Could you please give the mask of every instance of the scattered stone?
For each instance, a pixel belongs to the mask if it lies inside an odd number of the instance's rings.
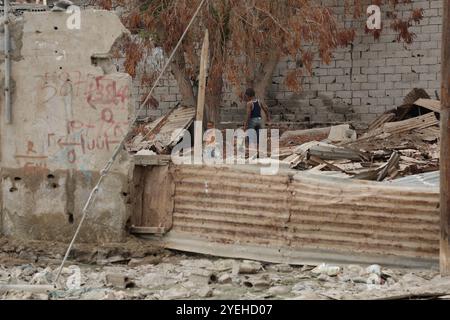
[[[310,300],[308,301],[315,300],[328,300],[327,298],[321,295],[317,294],[313,292],[306,292],[292,299],[295,300]]]
[[[251,288],[257,290],[264,290],[270,287],[270,282],[266,280],[262,279],[247,279],[249,280],[245,280],[243,283],[246,287]]]
[[[332,278],[326,274],[320,274],[317,278],[318,281],[324,282],[328,282],[332,280]]]
[[[262,264],[258,262],[252,261],[244,261],[241,263],[235,263],[233,267],[233,274],[256,274],[260,271],[262,270]]]
[[[307,272],[311,271],[317,267],[313,266],[304,265],[304,267],[303,265],[300,271],[303,273],[303,272]]]
[[[22,251],[18,254],[18,258],[21,259],[28,261],[37,262],[38,259],[36,255],[32,253],[26,251]]]
[[[226,273],[227,274],[221,274],[223,275],[219,276],[218,281],[219,284],[227,284],[232,283],[232,279],[231,275]]]
[[[367,284],[367,279],[363,277],[357,276],[359,277],[356,277],[352,278],[352,282],[355,283],[360,283]]]
[[[372,265],[366,268],[366,273],[369,274],[374,274],[380,276],[381,276],[381,267],[378,265]]]
[[[370,285],[381,285],[382,281],[381,277],[378,275],[374,273],[371,273],[367,279],[366,283]]]
[[[213,270],[217,272],[223,272],[227,271],[232,270],[235,263],[235,261],[233,260],[217,260],[219,261],[215,261],[213,267],[212,271]]]
[[[287,294],[291,292],[291,287],[285,286],[274,286],[276,287],[271,287],[267,292],[270,294],[275,296],[279,295],[283,295]]]
[[[160,292],[160,295],[162,299],[167,300],[171,300],[186,299],[190,297],[190,292],[186,289],[182,287],[174,287],[167,290]]]
[[[332,276],[336,276],[341,272],[341,268],[337,266],[333,266],[325,264],[322,264],[318,266],[311,271],[313,274],[322,275],[326,275],[332,277]]]
[[[205,259],[198,259],[194,260],[183,260],[178,263],[183,266],[188,267],[196,269],[200,269],[201,268],[206,269],[210,269],[214,267],[213,263],[209,260]]]
[[[131,259],[128,264],[128,266],[133,268],[136,267],[146,265],[155,265],[159,264],[162,260],[163,259],[159,256],[149,256],[142,259]]]
[[[208,298],[213,297],[213,289],[209,287],[204,287],[202,288],[197,290],[196,293],[200,298]]]
[[[190,277],[190,281],[194,282],[195,283],[199,283],[203,285],[209,285],[218,281],[217,276],[214,272],[202,269],[200,269],[191,273]]]
[[[30,279],[30,284],[35,284],[42,285],[49,284],[52,282],[53,274],[52,276],[52,271],[50,267],[48,267],[43,270],[34,274],[31,280]]]
[[[135,281],[136,285],[141,288],[151,289],[155,288],[159,288],[165,286],[170,286],[174,285],[179,282],[178,280],[171,278],[170,278],[163,273],[151,272],[153,273],[148,273],[143,276],[144,277],[136,278]]]
[[[244,286],[257,290],[263,290],[268,289],[271,285],[270,276],[266,274],[265,274],[261,276],[255,276],[251,277],[247,276],[245,280],[242,282]]]
[[[357,265],[349,265],[344,268],[344,271],[354,275],[362,275],[363,273],[363,268],[361,266]]]
[[[125,289],[134,287],[135,285],[128,277],[128,276],[121,274],[106,274],[106,279],[107,285],[117,288]]]
[[[404,285],[413,286],[418,286],[426,282],[426,280],[412,273],[409,273],[400,278],[399,282]]]
[[[110,290],[105,289],[101,289],[99,290],[91,290],[81,295],[80,300],[105,300],[108,296],[110,292]]]
[[[113,256],[106,259],[98,259],[97,262],[98,265],[119,264],[126,264],[128,263],[130,259],[124,258],[123,256],[117,255],[115,256]]]
[[[293,267],[287,264],[278,264],[276,265],[271,266],[271,270],[274,270],[276,272],[285,273],[289,273],[293,271]]]

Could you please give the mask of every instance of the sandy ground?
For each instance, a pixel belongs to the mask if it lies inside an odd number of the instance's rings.
[[[131,240],[125,244],[113,244],[96,247],[77,245],[55,288],[47,292],[32,292],[7,289],[3,285],[37,284],[44,285],[54,283],[60,261],[66,245],[54,243],[31,242],[23,243],[0,237],[0,299],[86,299],[90,300],[121,299],[169,300],[176,299],[241,299],[245,300],[280,299],[293,299],[306,300],[329,299],[337,300],[352,299],[450,299],[450,278],[441,278],[437,270],[395,269],[379,266],[345,265],[298,266],[263,264],[258,262],[216,258],[172,252],[158,249],[138,240]]]

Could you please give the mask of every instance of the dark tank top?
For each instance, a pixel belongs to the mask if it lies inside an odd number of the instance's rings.
[[[252,101],[252,105],[251,118],[261,118],[261,106],[258,100],[257,100],[253,102]]]

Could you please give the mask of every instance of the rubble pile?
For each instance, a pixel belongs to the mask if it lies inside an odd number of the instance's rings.
[[[213,299],[254,299],[258,300],[289,299],[309,300],[326,299],[340,300],[353,299],[431,298],[448,299],[450,292],[450,283],[448,278],[441,278],[437,270],[403,269],[388,268],[377,265],[366,266],[360,265],[336,265],[322,264],[318,266],[295,266],[284,264],[273,264],[251,261],[176,254],[161,255],[157,261],[146,258],[136,258],[131,261],[113,262],[103,265],[82,265],[76,266],[69,264],[64,268],[57,287],[46,291],[32,291],[25,285],[32,284],[43,286],[53,284],[57,271],[58,263],[49,264],[31,261],[18,263],[13,261],[3,263],[0,267],[0,299],[37,299],[50,300],[71,299],[94,300],[144,300]],[[24,285],[24,290],[10,290],[7,286],[19,286]]]
[[[432,100],[424,90],[415,89],[404,99],[404,104],[383,114],[373,122],[365,132],[357,132],[349,124],[284,132],[281,136],[278,148],[270,155],[273,161],[280,161],[281,166],[293,169],[354,179],[378,181],[391,180],[407,176],[439,171],[440,139],[439,119],[440,115],[440,101]],[[140,156],[149,156],[168,155],[181,138],[181,133],[173,132],[178,128],[188,129],[192,125],[195,115],[195,108],[177,107],[156,121],[139,127],[127,145],[129,151]],[[236,154],[244,153],[245,157],[255,157],[256,150],[250,150],[248,144],[236,138],[234,142]],[[207,146],[215,143],[215,138],[206,141]],[[193,149],[184,151],[185,156],[191,153]],[[271,142],[269,137],[268,146],[270,151]]]
[[[359,134],[348,125],[344,125],[328,128],[285,132],[281,138],[279,151],[275,156],[279,158],[292,169],[306,170],[316,173],[328,174],[355,179],[381,181],[386,179],[391,180],[406,176],[435,171],[439,170],[440,138],[439,120],[440,112],[440,102],[429,98],[422,90],[416,89],[405,98],[405,104],[382,115],[372,123],[367,131]]]

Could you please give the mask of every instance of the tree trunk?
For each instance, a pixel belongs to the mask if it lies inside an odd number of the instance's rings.
[[[258,98],[264,103],[266,97],[267,91],[271,84],[272,80],[273,74],[278,64],[280,58],[280,54],[279,50],[273,49],[268,55],[267,59],[262,67],[262,70],[256,75],[254,83],[254,89]]]
[[[223,95],[223,79],[221,67],[219,66],[217,61],[214,61],[210,69],[208,81],[208,87],[206,99],[206,103],[207,107],[206,112],[206,117],[207,123],[211,122],[216,129],[219,124],[220,120],[220,116],[219,112],[222,101]],[[216,68],[216,70],[213,69]]]
[[[182,51],[178,51],[175,55],[173,60],[171,64],[171,70],[173,75],[177,82],[182,98],[182,104],[185,106],[196,106],[196,100],[192,84],[189,78],[186,73],[186,65],[184,55]]]

